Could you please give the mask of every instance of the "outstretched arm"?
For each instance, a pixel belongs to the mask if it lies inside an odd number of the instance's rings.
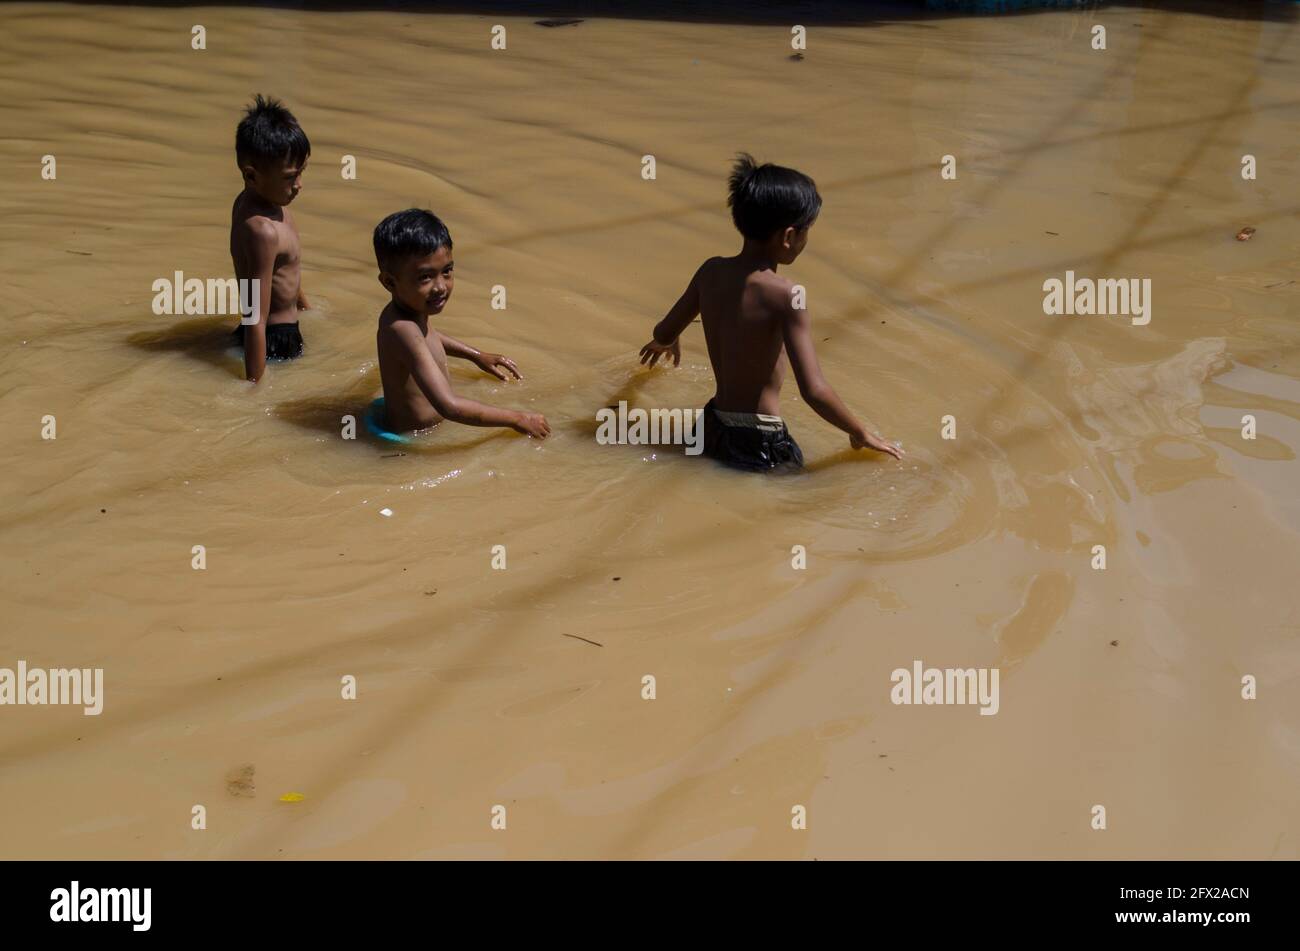
[[[467,425],[508,427],[527,435],[543,438],[551,433],[549,426],[541,414],[520,412],[487,405],[455,394],[447,378],[431,353],[418,327],[413,322],[403,321],[397,323],[394,328],[412,368],[412,374],[417,384],[434,409],[444,418]]]
[[[516,379],[523,379],[514,361],[504,355],[482,351],[455,339],[439,331],[435,330],[448,356],[469,360],[486,372],[502,380],[508,380],[511,375]]]
[[[471,360],[481,352],[475,348],[457,340],[442,332],[435,329],[447,355],[451,357],[456,357]]]
[[[795,309],[786,298],[783,304],[783,331],[785,346],[802,398],[822,418],[849,435],[852,448],[857,449],[867,447],[901,458],[902,450],[869,432],[844,404],[823,374],[816,355],[811,327],[811,319],[806,309]]]
[[[680,365],[680,352],[679,337],[681,333],[695,318],[700,312],[699,276],[701,270],[697,270],[683,293],[667,314],[654,328],[652,341],[646,344],[640,351],[641,363],[654,367],[659,359],[666,354],[671,355],[674,367]]]

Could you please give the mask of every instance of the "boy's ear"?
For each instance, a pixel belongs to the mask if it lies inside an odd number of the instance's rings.
[[[395,288],[395,280],[392,275],[385,271],[381,271],[378,275],[378,279],[382,286],[390,292],[393,292]]]
[[[256,170],[254,166],[250,164],[241,166],[241,174],[242,172],[244,182],[249,185],[255,184]]]

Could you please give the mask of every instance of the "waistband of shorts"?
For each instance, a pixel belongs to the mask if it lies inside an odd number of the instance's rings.
[[[738,427],[755,429],[768,432],[779,432],[786,428],[782,417],[771,415],[718,410],[711,400],[706,408],[724,425]]]

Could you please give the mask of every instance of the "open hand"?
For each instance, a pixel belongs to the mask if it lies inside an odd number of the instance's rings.
[[[512,375],[514,379],[523,379],[517,367],[513,360],[500,354],[485,352],[481,352],[472,358],[473,362],[486,372],[504,381],[509,380]]]
[[[681,357],[679,340],[675,339],[670,345],[662,345],[653,339],[640,350],[640,361],[642,365],[648,364],[652,369],[660,358],[666,355],[671,355],[674,367],[679,366]]]
[[[871,448],[878,451],[886,453],[898,459],[902,458],[904,453],[901,447],[880,438],[863,429],[859,434],[850,435],[850,442],[853,449]]]

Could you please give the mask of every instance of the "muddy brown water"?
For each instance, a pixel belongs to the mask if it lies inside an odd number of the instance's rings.
[[[7,857],[1176,857],[1296,858],[1299,853],[1300,404],[1300,103],[1295,25],[1135,8],[812,28],[803,60],[791,61],[790,26],[599,19],[547,30],[527,16],[12,4],[0,7],[4,432],[1,666],[103,668],[104,708],[0,706],[0,853]],[[700,407],[712,389],[700,327],[687,329],[681,369],[642,371],[635,354],[701,259],[740,246],[723,204],[727,163],[739,148],[812,174],[826,202],[806,252],[787,273],[806,287],[824,369],[849,405],[910,452],[904,463],[853,452],[787,388],[782,409],[811,464],[792,479],[744,478],[662,450],[596,444],[594,411],[623,399],[642,407]],[[369,233],[387,212],[431,206],[452,228],[459,281],[441,327],[517,360],[527,379],[507,386],[462,367],[453,382],[473,398],[546,412],[556,433],[547,443],[448,425],[407,451],[339,432],[378,392],[373,329],[382,304]],[[154,315],[152,281],[173,275],[226,277],[234,122],[254,90],[283,97],[312,137],[313,159],[294,210],[302,233],[307,356],[249,388],[226,319]],[[924,666],[1000,669],[1000,709],[892,704],[891,671]],[[1151,279],[1151,318],[1044,315],[1043,281],[1077,276]],[[1107,50],[1090,49],[1092,25],[1108,27]],[[507,27],[507,50],[489,48],[495,22]],[[1242,155],[1256,156],[1258,180],[1241,179]],[[509,290],[504,312],[488,306],[495,284]],[[956,156],[957,179],[940,179],[942,155]],[[207,50],[191,50],[192,25],[205,26]]]

